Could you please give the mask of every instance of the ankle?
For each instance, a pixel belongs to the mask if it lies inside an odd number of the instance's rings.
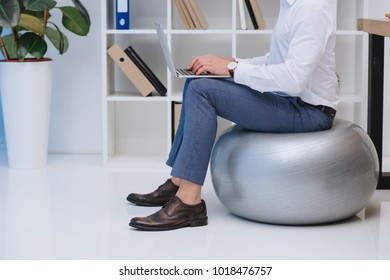
[[[201,203],[201,186],[190,182],[185,180],[182,180],[180,187],[176,194],[176,196],[180,198],[181,199],[183,203],[190,205],[195,205]]]
[[[188,196],[180,194],[176,194],[177,197],[181,199],[180,200],[185,204],[190,205],[197,205],[201,203],[201,199],[200,197],[196,197]]]
[[[176,177],[171,177],[170,179],[173,184],[177,186],[180,186],[182,180]]]

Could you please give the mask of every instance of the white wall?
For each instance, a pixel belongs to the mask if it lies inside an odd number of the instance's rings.
[[[102,147],[102,126],[101,85],[100,87],[101,64],[100,60],[101,54],[101,36],[100,32],[101,24],[101,6],[100,1],[92,0],[81,0],[90,13],[92,24],[90,32],[87,37],[81,37],[65,32],[69,40],[69,48],[68,52],[61,56],[52,48],[48,51],[48,56],[52,57],[54,61],[54,74],[52,103],[50,125],[49,148],[49,152],[62,153],[101,153]],[[72,1],[69,0],[61,1],[64,6]],[[53,17],[58,18],[60,15],[53,12]],[[57,19],[56,22],[61,22]]]

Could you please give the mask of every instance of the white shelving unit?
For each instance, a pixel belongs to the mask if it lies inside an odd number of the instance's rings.
[[[172,114],[172,101],[181,101],[184,80],[174,78],[167,69],[153,24],[157,21],[163,25],[167,40],[176,64],[186,66],[195,55],[211,53],[229,57],[250,57],[262,55],[268,50],[272,32],[279,10],[279,0],[258,0],[267,25],[267,30],[241,30],[237,2],[236,0],[197,0],[209,24],[209,30],[185,30],[173,0],[132,0],[130,10],[131,30],[114,30],[114,10],[115,0],[103,0],[102,5],[102,92],[103,114],[103,159],[106,166],[120,167],[151,168],[163,166],[171,146]],[[356,18],[367,17],[368,0],[330,0],[337,15],[337,45],[336,49],[337,71],[341,78],[340,92],[341,100],[337,117],[353,121],[366,129],[367,112],[367,70],[368,36],[362,32],[356,31]],[[168,89],[167,96],[162,97],[156,94],[150,97],[142,97],[122,72],[107,55],[105,50],[116,43],[123,48],[131,45],[159,78]],[[220,119],[220,131],[232,124]],[[248,15],[247,19],[248,27],[252,27]]]

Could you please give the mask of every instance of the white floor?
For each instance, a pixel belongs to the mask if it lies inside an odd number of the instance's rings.
[[[302,227],[280,226],[265,224],[244,220],[229,213],[218,200],[214,192],[209,177],[204,188],[204,198],[207,204],[209,215],[209,225],[205,227],[189,228],[165,232],[144,232],[131,229],[127,224],[133,216],[145,216],[155,211],[159,208],[138,207],[128,204],[125,199],[129,192],[151,191],[167,178],[166,170],[146,170],[106,169],[101,166],[101,156],[81,155],[50,155],[47,168],[33,171],[21,171],[8,169],[4,151],[0,155],[0,259],[7,260],[28,259],[53,259],[57,260],[70,259],[136,259],[141,260],[154,259],[169,260],[174,259],[197,260],[232,259],[266,259],[270,260],[349,259],[353,260],[390,259],[390,190],[377,190],[366,209],[350,219],[336,224]]]

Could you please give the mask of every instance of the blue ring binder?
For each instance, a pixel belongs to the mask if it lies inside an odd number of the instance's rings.
[[[130,29],[130,5],[129,0],[116,0],[115,15],[115,17],[116,29]]]

